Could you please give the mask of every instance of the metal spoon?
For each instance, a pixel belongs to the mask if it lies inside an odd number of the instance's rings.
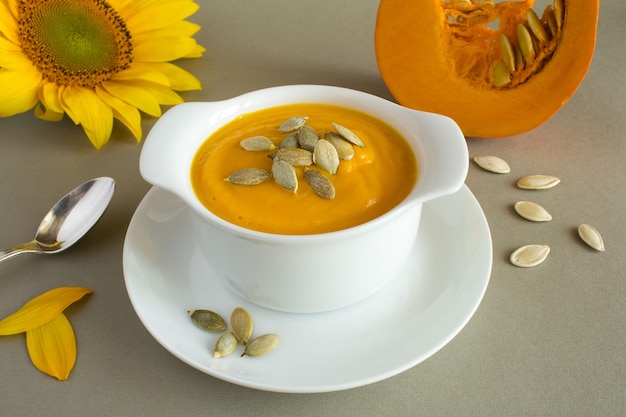
[[[115,187],[115,181],[108,177],[100,177],[86,182],[71,191],[55,204],[46,215],[39,226],[34,239],[29,242],[17,245],[4,251],[0,251],[0,262],[21,253],[55,253],[65,250],[81,238],[100,218],[110,203]]]

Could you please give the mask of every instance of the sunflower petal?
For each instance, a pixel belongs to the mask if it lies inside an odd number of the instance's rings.
[[[26,341],[29,354],[32,362],[39,370],[59,380],[66,380],[75,364],[77,355],[75,335],[72,327],[69,321],[65,315],[61,313],[53,320],[39,327],[26,331]]]
[[[25,304],[17,311],[4,319],[0,321],[0,335],[9,335],[21,333],[41,326],[54,319],[66,309],[70,305],[84,296],[84,295],[92,293],[91,289],[79,287],[60,287],[51,290],[36,297]]]
[[[157,100],[150,94],[142,88],[138,86],[133,82],[113,81],[106,81],[100,85],[110,94],[121,99],[142,111],[152,116],[157,117],[161,116],[161,109]]]
[[[169,79],[170,86],[173,90],[180,91],[201,90],[201,83],[195,76],[174,64],[163,62],[165,63],[155,63],[145,64],[165,75]]]
[[[0,33],[4,34],[5,37],[15,44],[20,44],[19,38],[17,22],[16,18],[4,2],[0,1]]]
[[[189,1],[177,1],[175,2],[161,2],[142,9],[137,13],[127,18],[126,22],[131,33],[139,33],[143,31],[147,31],[166,26],[192,15],[200,8],[196,3]]]
[[[61,93],[61,104],[66,112],[76,124],[80,124],[95,148],[99,149],[109,141],[112,130],[113,120],[112,109],[102,101],[93,90],[88,88],[67,86]]]
[[[144,39],[159,37],[184,36],[192,36],[198,32],[201,28],[201,26],[195,23],[184,20],[166,26],[146,32],[138,33],[133,33],[133,37],[138,43]]]
[[[38,100],[36,93],[37,86],[41,80],[41,75],[37,72],[33,71],[17,72],[5,70],[0,67],[0,117],[9,117],[29,110],[35,106]]]
[[[141,62],[165,62],[175,60],[184,57],[189,53],[197,49],[196,41],[192,38],[179,36],[180,37],[173,37],[155,38],[147,39],[140,44],[137,44],[134,49],[135,59]]]
[[[111,107],[114,117],[125,125],[131,132],[136,140],[140,142],[142,135],[141,116],[136,107],[112,95],[100,86],[96,86],[95,90],[97,95],[109,106]]]

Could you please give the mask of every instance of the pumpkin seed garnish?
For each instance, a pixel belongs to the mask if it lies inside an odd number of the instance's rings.
[[[295,116],[282,123],[279,127],[279,131],[287,133],[287,132],[291,132],[301,128],[305,124],[308,119],[308,116]]]
[[[241,356],[258,356],[266,354],[276,348],[279,343],[280,339],[278,335],[274,334],[265,334],[254,339],[249,342]]]
[[[587,224],[581,224],[578,228],[578,233],[581,239],[588,245],[592,248],[598,251],[605,251],[605,247],[602,238],[600,234],[596,229],[591,226]]]
[[[549,221],[553,218],[548,211],[540,205],[533,202],[525,201],[522,201],[515,203],[514,208],[517,213],[522,217],[528,220],[536,222],[542,222]]]
[[[272,150],[276,147],[272,141],[267,138],[263,136],[256,136],[243,139],[240,143],[241,147],[248,151],[263,151]]]
[[[547,175],[532,175],[521,178],[517,183],[517,187],[524,189],[530,189],[535,190],[546,189],[551,188],[557,185],[560,181],[560,179],[556,177]]]
[[[325,132],[324,139],[328,140],[335,148],[337,151],[339,159],[344,160],[351,160],[354,155],[354,149],[351,143],[345,139],[337,133],[333,132]]]
[[[200,309],[196,310],[189,310],[188,314],[196,325],[201,328],[208,331],[213,331],[215,332],[225,330],[226,326],[225,320],[218,314],[212,311],[204,309]]]
[[[298,132],[292,132],[284,138],[281,142],[279,146],[279,148],[283,149],[284,148],[297,148],[299,144],[298,139]]]
[[[335,190],[334,186],[329,178],[328,178],[318,171],[313,169],[306,169],[304,172],[304,176],[307,182],[314,192],[320,197],[326,199],[333,199],[335,196]]]
[[[274,158],[272,164],[272,174],[276,182],[284,188],[292,192],[296,192],[298,188],[298,180],[296,171],[294,166],[283,160],[278,158]]]
[[[226,332],[221,335],[218,339],[215,345],[214,349],[213,358],[219,358],[224,357],[228,355],[234,351],[237,345],[237,340],[232,332]]]
[[[261,183],[270,178],[271,174],[267,171],[263,169],[257,168],[245,168],[236,171],[230,174],[225,180],[231,183],[241,185],[256,185]]]
[[[300,147],[309,151],[313,151],[318,140],[319,140],[319,136],[315,130],[311,127],[307,125],[303,125],[298,132],[298,140]]]
[[[494,156],[478,156],[474,158],[475,163],[482,168],[490,172],[502,174],[510,172],[510,167],[508,163],[502,159],[498,157]]]
[[[233,310],[230,319],[230,321],[233,335],[237,340],[244,345],[247,345],[253,329],[253,322],[248,312],[242,307],[238,307]]]
[[[320,168],[334,175],[337,171],[339,164],[339,158],[338,153],[336,149],[330,142],[325,139],[320,139],[315,146],[313,153],[313,162]]]
[[[355,145],[362,147],[366,146],[364,144],[359,137],[350,130],[347,128],[343,126],[336,123],[332,123],[333,126],[337,132],[338,133],[347,140]]]
[[[550,247],[546,245],[527,245],[521,247],[513,252],[510,256],[510,262],[514,265],[520,267],[527,268],[536,266],[542,263],[547,257],[550,251]]]
[[[267,156],[273,159],[280,159],[288,163],[293,166],[308,166],[313,164],[313,153],[307,150],[299,148],[283,148]]]

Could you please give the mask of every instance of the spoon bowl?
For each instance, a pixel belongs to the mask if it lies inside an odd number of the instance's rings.
[[[110,203],[115,187],[115,181],[108,177],[99,177],[86,182],[75,188],[58,201],[50,210],[43,219],[38,228],[35,237],[32,241],[17,245],[9,249],[0,252],[0,262],[22,253],[56,253],[64,250],[76,243],[87,231],[91,229],[104,213]]]

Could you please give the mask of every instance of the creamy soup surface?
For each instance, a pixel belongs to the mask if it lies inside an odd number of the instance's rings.
[[[194,191],[201,203],[220,218],[242,227],[268,233],[296,235],[315,234],[341,230],[367,222],[389,211],[403,200],[412,189],[417,179],[418,167],[410,146],[396,130],[379,119],[355,110],[331,105],[302,103],[275,107],[242,115],[215,131],[200,147],[194,158],[190,174]],[[257,185],[237,185],[225,180],[234,171],[245,168],[261,168],[271,172],[272,159],[268,156],[277,150],[280,144],[288,134],[280,132],[278,128],[283,122],[294,116],[308,116],[306,124],[320,134],[334,131],[333,122],[348,128],[362,140],[364,147],[354,146],[354,156],[349,160],[341,160],[337,172],[333,175],[312,166],[330,179],[336,191],[335,198],[326,199],[318,197],[304,179],[304,167],[296,167],[298,186],[296,192],[286,190],[271,178]],[[247,151],[240,146],[241,140],[254,136],[265,136],[276,145],[276,149],[264,151]]]

